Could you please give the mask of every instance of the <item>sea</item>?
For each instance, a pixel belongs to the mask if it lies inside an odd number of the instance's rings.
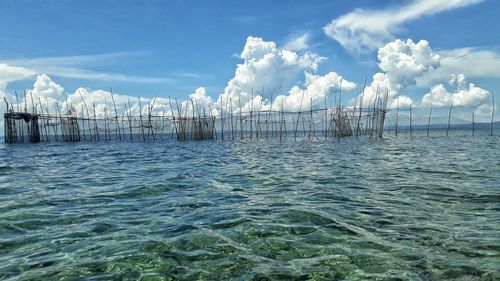
[[[489,131],[476,131],[473,137],[470,131],[452,130],[447,138],[442,130],[427,136],[425,131],[395,134],[389,131],[383,138],[298,138],[246,140],[119,142],[57,142],[30,144],[5,144],[0,138],[0,280],[500,280],[500,131],[490,137]]]

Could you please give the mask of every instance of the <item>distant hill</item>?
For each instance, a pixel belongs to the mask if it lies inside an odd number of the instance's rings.
[[[473,124],[469,121],[462,120],[458,118],[451,118],[450,123],[450,129],[471,129]],[[443,129],[447,127],[448,122],[448,118],[444,118],[447,120],[443,123],[442,120],[437,120],[434,122],[431,117],[431,123],[429,127],[431,129]],[[483,129],[490,129],[491,123],[475,123],[474,127],[478,130]],[[412,128],[416,130],[423,129],[427,129],[427,122],[424,124],[420,123],[412,124]],[[500,130],[500,121],[493,122],[493,130]],[[410,125],[406,124],[401,124],[397,127],[403,130],[404,129],[408,129]],[[394,127],[391,123],[391,129]],[[386,127],[388,125],[386,122]]]
[[[431,125],[434,124],[448,124],[448,117],[446,116],[439,116],[441,117],[435,116],[437,117],[431,117],[431,122],[430,120]],[[412,125],[423,125],[427,126],[428,122],[428,117],[418,117],[413,120]],[[450,124],[453,125],[466,124],[470,124],[471,122],[469,121],[454,117],[450,117]]]

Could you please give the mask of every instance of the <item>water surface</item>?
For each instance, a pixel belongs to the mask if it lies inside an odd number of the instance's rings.
[[[348,138],[340,140],[286,140],[178,142],[173,140],[148,143],[51,143],[8,145],[0,143],[0,280],[48,280],[81,278],[95,280],[123,279],[136,280],[392,280],[493,280],[500,277],[500,137],[456,135],[452,137],[435,136],[427,138],[417,134],[414,138],[389,136],[381,140]]]

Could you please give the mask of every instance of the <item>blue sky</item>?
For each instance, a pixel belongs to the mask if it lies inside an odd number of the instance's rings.
[[[374,74],[381,71],[378,65],[377,50],[396,39],[418,41],[422,39],[427,41],[434,52],[440,55],[462,49],[464,55],[473,58],[481,51],[487,52],[483,59],[500,57],[500,38],[497,30],[500,25],[500,2],[495,0],[409,1],[378,1],[374,0],[348,1],[113,1],[45,1],[5,0],[0,2],[0,64],[31,70],[28,74],[0,74],[0,90],[9,93],[32,88],[37,74],[46,74],[70,93],[81,87],[93,89],[109,89],[125,95],[148,97],[157,96],[174,96],[185,99],[199,87],[204,87],[214,101],[234,77],[237,65],[244,61],[239,57],[249,36],[259,37],[268,42],[275,42],[278,48],[284,48],[302,36],[306,39],[302,47],[294,51],[300,55],[309,52],[324,58],[313,74],[320,75],[335,72],[358,86],[351,90],[353,98],[360,90],[366,76],[369,85]],[[325,28],[333,21],[351,15],[354,20],[338,27],[347,32],[363,18],[355,14],[361,10],[369,16],[385,11],[401,20],[387,22],[388,26],[380,26],[384,18],[374,18],[373,25],[390,35],[376,39],[384,43],[370,43],[356,51],[347,43],[328,34]],[[468,81],[488,91],[498,90],[499,75],[490,71],[468,70],[466,65],[459,67],[450,62],[437,79],[410,83],[396,95],[405,94],[417,103],[435,85],[447,82],[449,76],[465,72]],[[356,36],[365,37],[364,31],[372,24],[366,24]],[[434,7],[431,2],[443,2]],[[355,43],[360,38],[348,38]],[[296,84],[305,82],[304,76]]]

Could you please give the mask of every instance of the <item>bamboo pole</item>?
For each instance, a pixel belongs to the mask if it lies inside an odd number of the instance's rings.
[[[20,128],[21,128],[20,132],[20,136],[21,142],[24,142],[24,124],[23,122],[19,122],[20,124]],[[26,95],[26,91],[24,91],[23,100],[24,98],[24,108],[23,112],[26,113],[27,113],[27,106]]]
[[[233,107],[232,98],[230,98],[230,118],[231,128],[231,132],[232,140],[236,139],[235,138],[234,132],[233,115]]]
[[[281,112],[280,129],[280,141],[282,140],[283,130],[284,129],[286,135],[286,127],[284,111],[284,99],[281,99],[282,104],[281,107]]]
[[[59,103],[56,103],[56,107],[59,118],[59,124],[61,124],[61,131],[63,139],[64,140],[66,140],[65,130],[63,130],[63,125],[62,127],[63,122],[62,119],[63,121],[59,107]],[[57,142],[57,137],[56,140]]]
[[[88,118],[90,118],[90,116],[88,108],[86,103],[80,91],[80,89],[78,92],[81,99],[84,105],[87,115]],[[90,121],[89,119],[87,123],[88,125],[89,132],[91,135],[91,142],[93,139],[92,134],[90,126]]]
[[[475,125],[474,114],[474,110],[472,113],[472,136],[476,135],[475,134]]]
[[[154,96],[153,101],[149,106],[148,104],[148,141],[149,139],[149,130],[151,130],[151,134],[153,138],[153,142],[154,141],[156,140],[155,136],[154,129],[152,122],[152,112],[153,112],[156,100],[156,96],[155,98]]]
[[[111,140],[109,127],[107,123],[108,122],[107,107],[107,101],[105,96],[104,101],[104,129],[105,141],[108,141],[108,136],[109,138],[109,140]]]
[[[413,135],[412,134],[412,105],[410,102],[410,113],[409,117],[410,131],[410,137],[411,139]]]
[[[110,89],[110,92],[113,104],[115,115],[114,120],[115,118],[115,128],[116,130],[115,135],[115,139],[120,140],[121,142],[122,138],[120,131],[121,132],[118,120],[118,117],[117,110],[113,93],[112,89]]]
[[[70,136],[66,136],[72,141],[73,141],[73,131],[75,130],[72,130],[73,124],[71,117],[69,105],[67,97],[67,95],[65,95],[66,112],[65,115],[66,122],[69,135]],[[71,123],[71,127],[70,126]],[[71,130],[69,129],[71,128]],[[66,138],[65,140],[67,140]]]
[[[399,110],[400,102],[398,97],[397,102],[396,116],[395,123],[395,135],[397,138],[398,134],[398,122]]]
[[[182,140],[186,140],[186,130],[184,122],[185,121],[182,117],[181,109],[179,106],[177,98],[174,100],[176,101],[176,105],[178,114],[179,124],[179,128],[177,128],[181,130],[181,136]]]
[[[28,113],[27,106],[26,91],[24,91],[24,112],[27,113]]]
[[[82,129],[83,135],[83,140],[85,141],[87,140],[86,135],[85,128],[85,124],[84,113],[82,109],[81,114],[82,125],[83,131]],[[78,118],[76,121],[77,125],[78,123]]]
[[[216,125],[216,115],[214,114],[213,113],[210,102],[208,104],[209,110],[211,123],[209,123],[209,124],[211,131],[211,138],[213,139],[215,135],[215,139],[218,140]]]
[[[491,95],[492,101],[492,111],[490,127],[490,136],[493,136],[493,131],[494,117],[495,107],[494,94],[492,91]]]
[[[142,106],[141,99],[139,96],[139,108],[140,106],[139,114],[140,112],[139,116],[140,120],[139,119],[140,126],[140,130],[141,136],[143,140],[144,141],[145,141],[144,130],[143,122],[142,117]]]
[[[263,104],[263,102],[262,97],[260,103],[260,104],[257,117],[256,134],[256,138],[258,141],[260,135],[262,134],[260,121],[260,117]]]
[[[30,95],[32,108],[32,112],[33,114],[37,114],[37,112],[34,102],[32,92],[30,91],[29,93]]]
[[[224,106],[222,96],[220,99],[221,103],[220,108],[220,115],[221,131],[221,140],[224,141],[224,118],[223,120],[224,112]],[[214,126],[216,125],[214,119]],[[227,106],[227,103],[226,104]]]
[[[302,93],[301,100],[299,104],[299,109],[296,123],[294,133],[294,140],[296,140],[298,127],[299,119],[301,115],[301,108],[303,100],[305,93],[303,92],[305,92],[303,89]]]
[[[176,136],[177,138],[178,134],[177,125],[175,116],[171,100],[170,95],[169,98],[169,103],[171,111],[172,121],[174,125],[174,128]],[[173,140],[173,135],[172,138]]]
[[[46,118],[44,117],[42,122],[44,131],[45,133],[45,141],[50,142],[50,138],[47,127],[47,118]],[[41,113],[42,116],[44,116],[43,107],[42,105],[40,96],[38,96],[39,102]],[[47,117],[48,117],[48,111],[47,113]]]
[[[99,137],[98,126],[96,112],[95,104],[93,101],[92,105],[93,103],[93,108],[94,122],[96,138],[97,141],[99,141]]]
[[[271,129],[271,137],[273,137],[273,127],[274,125],[272,112],[273,102],[273,95],[271,92],[271,96],[269,112],[268,117],[266,114],[266,138],[269,139],[269,123],[270,121]]]
[[[308,138],[310,141],[311,137],[312,131],[312,125],[313,113],[312,109],[313,111],[312,104],[312,98],[310,98],[310,114],[309,127],[309,131]]]
[[[367,77],[365,77],[364,86],[362,92],[362,94],[360,100],[359,114],[356,127],[356,138],[357,138],[360,132],[360,123],[362,111],[364,96],[365,91],[366,87]]]
[[[325,95],[325,113],[324,117],[325,117],[324,121],[322,125],[323,125],[323,129],[325,138],[326,141],[328,137],[328,132],[327,124],[328,120],[328,114],[327,99],[327,95]]]
[[[8,119],[4,119],[4,140],[6,143],[10,143],[10,133],[9,129],[10,121],[10,116]],[[4,112],[8,113],[9,111],[9,104],[7,101],[6,97],[4,95],[4,101],[6,105],[6,111]]]
[[[427,130],[427,137],[429,137],[430,124],[431,120],[432,111],[432,107],[431,105],[428,119]]]
[[[133,141],[132,121],[132,110],[131,105],[130,98],[128,98],[128,110],[126,104],[125,107],[128,112],[128,120],[129,126],[130,140]]]
[[[122,114],[121,119],[121,130],[122,128],[121,134],[123,138],[124,142],[125,140],[125,124],[124,126],[125,118],[125,113],[126,115],[125,110]],[[124,108],[126,111],[126,106]]]
[[[449,130],[450,128],[451,118],[451,114],[453,106],[453,102],[451,102],[450,109],[449,108],[448,122],[446,132],[446,137],[448,137]]]
[[[253,136],[253,101],[254,97],[253,88],[251,90],[251,100],[250,117],[250,140],[252,140]]]
[[[240,93],[238,93],[238,100],[239,114],[240,130],[240,140],[244,139],[243,138],[242,120],[242,111],[241,102]]]
[[[228,105],[230,101],[230,95],[232,91],[229,91],[226,98],[226,102],[225,104],[224,111],[223,120],[220,121],[224,124],[226,122],[228,109]],[[221,100],[222,102],[222,99]]]

